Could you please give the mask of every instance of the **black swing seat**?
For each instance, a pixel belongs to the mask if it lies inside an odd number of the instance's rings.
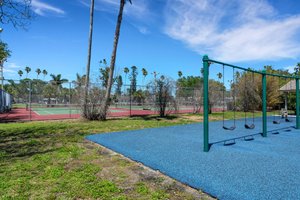
[[[287,118],[285,118],[285,122],[292,122],[292,120]]]
[[[244,125],[246,129],[254,129],[255,127],[255,125],[253,124],[250,125],[246,124]]]
[[[235,130],[236,126],[229,127],[223,126],[223,129],[232,131]]]
[[[280,124],[280,121],[273,120],[273,124]]]

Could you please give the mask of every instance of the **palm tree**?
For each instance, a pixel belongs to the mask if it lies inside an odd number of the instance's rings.
[[[108,82],[108,86],[106,90],[105,99],[104,105],[103,114],[101,117],[102,121],[106,119],[106,115],[109,103],[110,103],[110,95],[113,82],[113,76],[115,65],[117,50],[118,42],[120,34],[121,22],[122,24],[123,11],[126,1],[126,0],[120,0],[120,5],[119,12],[117,20],[116,28],[115,33],[113,47],[113,49],[111,57],[110,69]],[[128,0],[131,4],[132,3],[131,0]]]
[[[45,77],[48,73],[47,70],[44,69],[42,72],[43,76],[44,76],[43,79],[45,79]]]
[[[127,75],[129,72],[129,68],[127,67],[124,68],[125,78],[125,84],[126,86]]]
[[[299,74],[300,70],[300,63],[297,63],[296,67],[294,69],[294,74],[297,75]]]
[[[219,79],[221,79],[223,75],[222,74],[220,71],[219,73],[217,73],[218,80]]]
[[[76,73],[76,81],[75,82],[76,86],[81,88],[85,83],[86,77],[86,75],[82,75],[82,77],[80,74]]]
[[[86,118],[88,116],[86,116],[88,96],[88,92],[90,77],[90,72],[91,54],[92,46],[93,30],[94,12],[94,0],[91,0],[90,11],[90,18],[89,31],[88,48],[87,64],[86,69],[85,85],[84,96],[83,105],[83,109],[82,116]]]
[[[178,71],[178,75],[180,79],[181,78],[183,74],[182,71]]]
[[[31,70],[31,68],[27,66],[26,65],[25,70],[27,74],[26,73],[26,78],[28,78],[28,75]]]
[[[56,102],[57,104],[57,99],[58,95],[59,93],[60,94],[62,86],[62,84],[68,82],[68,80],[67,79],[63,79],[61,78],[61,74],[56,75],[52,74],[50,74],[50,75],[52,79],[50,82],[52,86],[53,85],[55,87],[58,94],[56,95]]]
[[[20,76],[20,80],[23,74],[23,71],[21,69],[20,71],[19,69],[18,74]]]
[[[41,71],[40,67],[39,69],[38,67],[35,72],[37,73],[37,80],[39,75],[40,75]]]
[[[143,79],[143,83],[144,85],[144,81],[146,77],[148,74],[147,70],[144,68],[142,68]]]

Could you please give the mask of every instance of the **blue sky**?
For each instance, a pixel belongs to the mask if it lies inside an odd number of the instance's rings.
[[[146,68],[149,73],[148,80],[152,79],[151,72],[155,71],[176,79],[178,70],[182,71],[184,75],[199,75],[202,64],[202,56],[207,53],[211,58],[238,65],[260,69],[265,65],[272,65],[276,68],[292,69],[300,60],[300,33],[300,1],[290,0],[185,0],[132,0],[133,4],[126,4],[118,50],[116,66],[116,74],[121,74],[124,67],[130,67],[135,64],[139,69]],[[17,71],[29,66],[33,69],[28,77],[36,78],[35,68],[45,69],[50,73],[56,74],[60,73],[65,79],[74,80],[76,73],[84,74],[87,60],[87,54],[89,18],[89,6],[90,0],[74,0],[70,1],[52,0],[32,0],[32,10],[37,14],[27,31],[14,29],[11,25],[3,25],[4,30],[1,34],[1,39],[8,43],[13,54],[4,65],[4,75],[6,79],[19,79]],[[96,0],[91,72],[92,77],[96,79],[99,74],[99,61],[105,57],[109,62],[111,53],[119,0]]]

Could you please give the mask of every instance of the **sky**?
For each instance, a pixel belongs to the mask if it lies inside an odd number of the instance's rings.
[[[202,56],[207,55],[214,60],[218,60],[248,68],[261,69],[266,65],[271,65],[277,69],[288,69],[292,71],[295,66],[300,60],[300,31],[300,1],[291,0],[156,0],[132,0],[132,4],[126,2],[118,49],[115,73],[123,75],[123,68],[135,65],[139,70],[139,80],[141,85],[142,77],[141,69],[146,68],[149,74],[145,81],[150,81],[153,77],[153,71],[174,79],[178,78],[178,70],[182,71],[184,76],[192,75],[199,76],[202,65]],[[77,73],[84,75],[87,61],[88,34],[89,28],[89,10],[90,0],[32,0],[32,10],[36,15],[27,30],[16,29],[10,25],[2,25],[1,39],[9,45],[12,55],[4,65],[4,78],[9,79],[20,79],[16,71],[23,70],[27,66],[31,67],[30,78],[36,78],[35,70],[38,68],[47,70],[49,74],[62,74],[62,77],[71,81],[75,79]],[[109,63],[113,44],[114,34],[119,6],[119,0],[96,0],[95,11],[91,71],[91,76],[94,82],[99,75],[100,60],[105,58]],[[221,67],[216,66],[210,70],[212,74],[216,74]],[[49,75],[44,80],[50,80]]]

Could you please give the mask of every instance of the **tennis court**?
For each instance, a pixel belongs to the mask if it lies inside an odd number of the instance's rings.
[[[76,114],[80,114],[80,109],[81,111],[80,105],[72,105],[58,104],[54,104],[52,105],[26,105],[26,109],[32,111],[38,115],[64,115],[69,114],[73,115]],[[112,108],[108,111],[111,113],[117,113],[126,112],[124,109],[120,108],[121,109]]]

